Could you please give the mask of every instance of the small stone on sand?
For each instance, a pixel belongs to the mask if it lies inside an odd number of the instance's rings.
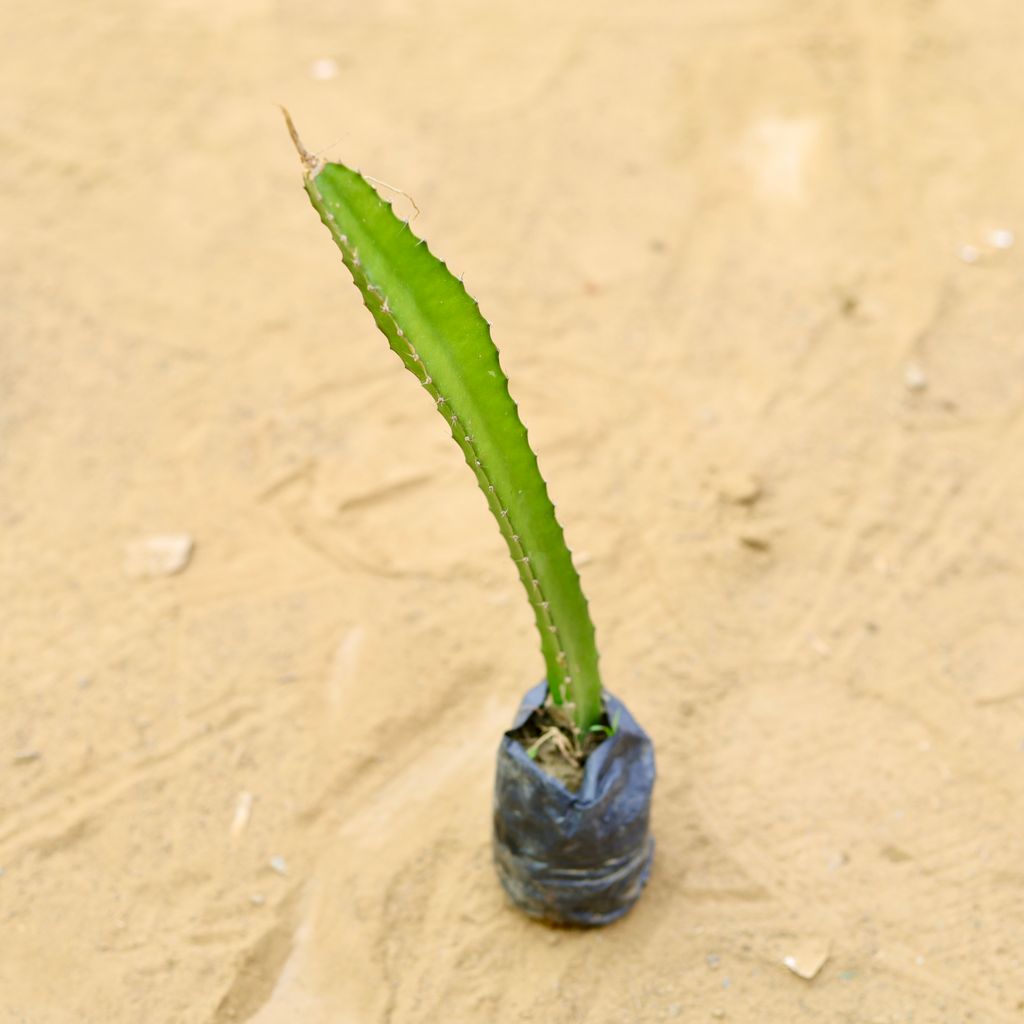
[[[1015,236],[1012,230],[1004,228],[997,228],[989,232],[988,239],[990,245],[994,248],[1004,250],[1011,248],[1015,240]]]
[[[171,575],[181,572],[189,563],[194,547],[194,540],[189,534],[181,533],[153,534],[136,540],[126,545],[125,552],[124,570],[129,577],[136,578],[156,577]]]
[[[247,791],[241,791],[237,797],[234,816],[231,827],[231,834],[236,837],[244,831],[248,824],[251,814],[254,798],[252,793]]]
[[[927,376],[923,368],[919,364],[911,362],[907,364],[904,370],[904,383],[907,389],[915,392],[924,390],[927,386]]]
[[[738,505],[751,505],[757,502],[763,492],[759,481],[751,475],[740,472],[726,474],[720,481],[718,490],[721,497],[724,501]]]
[[[317,81],[327,81],[336,77],[338,73],[338,66],[336,61],[330,58],[320,58],[312,62],[310,69],[310,74],[313,79]]]
[[[819,940],[810,940],[783,957],[783,964],[792,972],[805,980],[812,980],[820,971],[829,958],[830,952],[827,944],[823,943]]]

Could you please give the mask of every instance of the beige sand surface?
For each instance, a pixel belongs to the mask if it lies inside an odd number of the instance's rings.
[[[482,1022],[1009,1022],[1024,1020],[1024,9],[1019,0],[703,0],[541,3],[274,3],[270,0],[14,1],[3,6],[0,316],[0,1020],[4,1024]],[[408,191],[423,211],[415,226],[465,279],[489,316],[591,598],[608,686],[625,697],[658,745],[657,866],[645,899],[625,921],[598,933],[546,930],[505,904],[488,861],[492,752],[520,694],[543,670],[513,567],[440,419],[376,334],[307,200],[276,103],[290,106],[308,142]]]

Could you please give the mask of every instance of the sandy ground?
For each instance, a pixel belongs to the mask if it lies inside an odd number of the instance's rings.
[[[699,0],[668,2],[279,4],[266,0],[15,3],[2,9],[0,444],[0,1021],[24,1024],[703,1021],[1004,1022],[1024,1020],[1024,148],[1024,7],[1016,0]],[[527,606],[494,526],[440,419],[376,334],[307,200],[275,102],[289,104],[308,142],[410,192],[422,211],[415,226],[466,280],[490,319],[591,598],[608,686],[624,697],[657,742],[656,869],[644,899],[623,923],[595,933],[550,930],[521,918],[503,902],[488,857],[493,749],[521,694],[542,672]],[[164,576],[136,545],[159,534],[188,534],[195,546],[181,572]]]

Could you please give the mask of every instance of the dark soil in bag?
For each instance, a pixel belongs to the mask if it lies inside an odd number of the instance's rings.
[[[649,817],[655,770],[652,742],[619,700],[607,693],[603,694],[608,720],[618,723],[615,734],[602,741],[585,759],[580,787],[574,792],[529,757],[521,739],[542,713],[548,686],[542,682],[526,693],[511,729],[503,735],[498,751],[494,803],[494,857],[500,881],[515,904],[527,914],[557,924],[602,925],[620,918],[637,901],[650,873],[654,842],[649,833]]]

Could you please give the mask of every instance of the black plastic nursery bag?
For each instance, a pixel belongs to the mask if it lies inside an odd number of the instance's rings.
[[[650,873],[654,843],[649,834],[649,813],[655,774],[653,744],[622,703],[606,692],[603,696],[608,717],[618,728],[587,757],[581,788],[575,794],[533,761],[513,735],[544,702],[548,688],[544,681],[526,693],[511,730],[504,734],[498,751],[494,803],[494,857],[500,881],[515,904],[531,916],[559,924],[602,925],[620,918],[637,901]]]

